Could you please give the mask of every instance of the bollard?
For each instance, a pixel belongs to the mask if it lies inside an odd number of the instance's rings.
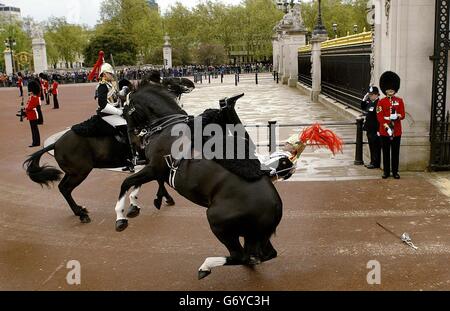
[[[200,72],[200,82],[202,85],[203,81],[203,76]]]
[[[208,77],[208,82],[210,85],[211,81],[211,74],[209,74]]]
[[[224,74],[222,72],[221,75],[221,83],[223,83]]]
[[[277,71],[276,73],[276,82],[278,85],[279,81],[279,75]]]
[[[273,78],[275,82],[276,80],[276,71],[273,71]]]
[[[364,118],[358,118],[356,121],[356,145],[355,158],[354,165],[362,165],[364,164],[363,157],[363,126]]]
[[[277,146],[276,135],[276,131],[277,121],[270,121],[268,122],[269,132],[269,153],[272,153],[276,151]]]
[[[238,84],[238,76],[239,75],[235,74],[235,86],[239,85]]]
[[[258,85],[258,72],[256,72],[255,75],[256,85]]]
[[[237,78],[239,84],[240,81],[240,75],[238,71]]]

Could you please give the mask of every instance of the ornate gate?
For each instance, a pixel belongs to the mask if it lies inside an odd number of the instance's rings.
[[[28,71],[32,71],[33,67],[33,56],[31,53],[25,52],[19,52],[21,53],[17,53],[14,55],[15,67],[18,71],[24,71],[24,70]]]
[[[448,51],[450,47],[449,28],[450,10],[450,0],[436,0],[435,33],[434,54],[431,58],[433,62],[432,110],[431,113],[430,140],[431,144],[430,167],[433,170],[446,170],[450,169],[450,143],[449,120],[449,113],[446,114],[447,84],[448,56]]]

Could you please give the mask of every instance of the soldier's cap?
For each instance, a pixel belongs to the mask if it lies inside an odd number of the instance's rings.
[[[28,84],[28,91],[32,93],[34,95],[39,95],[40,91],[40,87],[39,83],[35,80],[30,80]]]
[[[400,88],[400,77],[394,72],[390,71],[386,71],[381,75],[379,83],[382,92],[387,96],[386,91],[390,89],[395,91],[397,93]]]
[[[368,90],[368,93],[371,94],[375,94],[379,95],[380,93],[378,87],[374,86],[370,86]]]

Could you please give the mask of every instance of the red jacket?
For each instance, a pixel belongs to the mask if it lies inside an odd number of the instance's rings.
[[[47,93],[49,88],[49,84],[47,80],[43,80],[43,87],[44,93]]]
[[[51,88],[52,92],[53,95],[57,95],[58,93],[58,82],[54,81]]]
[[[20,76],[17,81],[17,87],[19,88],[23,86],[23,80]]]
[[[25,109],[27,119],[31,121],[33,120],[37,120],[38,118],[37,108],[40,104],[40,100],[39,96],[33,95],[31,95],[28,100],[27,105]]]
[[[402,135],[402,127],[401,122],[405,117],[405,109],[403,99],[398,97],[394,96],[390,98],[386,97],[382,99],[378,102],[377,109],[377,118],[380,125],[379,132],[381,136],[389,136],[386,129],[386,125],[390,125],[392,121],[394,124],[394,136],[396,137]],[[397,120],[393,121],[390,120],[390,116],[393,109],[399,116]]]

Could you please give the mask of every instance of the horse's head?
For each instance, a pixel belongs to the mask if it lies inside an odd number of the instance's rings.
[[[130,96],[129,104],[124,107],[123,115],[127,122],[129,131],[131,132],[138,133],[142,129],[150,126],[159,119],[172,115],[179,114],[187,115],[185,111],[179,107],[177,103],[169,93],[162,86],[145,84],[141,86],[134,92]]]

